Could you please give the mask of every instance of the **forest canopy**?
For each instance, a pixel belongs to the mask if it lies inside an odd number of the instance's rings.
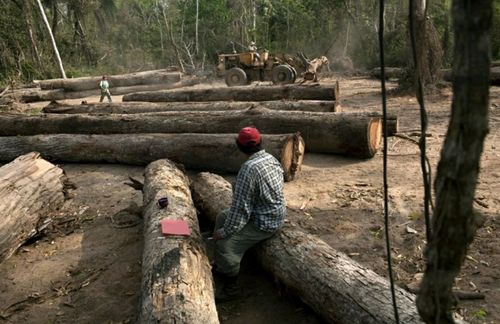
[[[218,53],[245,50],[250,41],[255,40],[260,49],[266,49],[273,53],[304,53],[310,57],[326,55],[332,64],[347,61],[356,69],[361,70],[373,68],[378,65],[378,15],[379,1],[320,0],[42,0],[43,6],[54,36],[68,77],[129,72],[166,67],[173,65],[180,66],[184,72],[212,73]],[[60,77],[49,36],[35,0],[0,0],[1,11],[0,16],[0,83],[38,79]],[[386,62],[387,66],[406,66],[409,62],[408,25],[408,2],[388,0],[386,4],[385,21]],[[437,30],[444,53],[443,66],[450,66],[453,35],[450,10],[451,0],[430,3],[427,13]],[[500,3],[496,2],[492,32],[492,59],[500,59]]]

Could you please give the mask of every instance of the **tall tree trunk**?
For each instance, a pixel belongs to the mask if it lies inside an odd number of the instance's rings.
[[[32,17],[32,13],[31,2],[27,1],[22,4],[24,4],[24,8],[23,13],[25,17],[26,24],[32,48],[32,54],[33,59],[37,64],[39,68],[43,68],[42,67],[40,56],[38,49],[36,36],[33,31]]]
[[[435,180],[436,208],[432,223],[432,234],[426,251],[427,265],[417,301],[418,311],[426,323],[454,323],[450,310],[454,303],[451,291],[455,279],[465,258],[467,249],[475,234],[475,215],[472,207],[485,136],[488,132],[488,112],[490,56],[490,32],[492,13],[492,0],[465,1],[455,0],[453,4],[453,13],[455,37],[453,72],[453,92],[452,113]]]
[[[61,74],[65,80],[66,76],[63,65],[57,46],[56,42],[52,33],[52,31],[49,23],[45,14],[43,6],[41,2],[41,0],[37,0],[41,15],[48,31],[54,51],[58,64]]]
[[[428,85],[435,84],[440,78],[440,70],[442,63],[443,54],[439,37],[432,21],[427,15],[427,0],[414,0],[412,10],[413,19],[414,23],[413,30],[416,42],[415,43],[418,61],[417,66],[413,64],[409,66],[415,70],[415,75],[419,76],[424,88]]]

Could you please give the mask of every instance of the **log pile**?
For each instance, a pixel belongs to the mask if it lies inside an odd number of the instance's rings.
[[[145,165],[159,159],[168,158],[176,162],[181,163],[187,168],[198,170],[228,173],[237,173],[246,156],[237,150],[235,143],[236,134],[119,134],[97,135],[69,134],[55,134],[51,135],[17,136],[0,137],[0,161],[9,161],[18,156],[34,150],[38,151],[47,159],[60,162],[119,163],[137,165]],[[300,135],[263,135],[263,142],[264,148],[281,162],[287,181],[293,180],[300,172],[304,153],[304,144]]]
[[[96,96],[100,95],[98,84],[102,77],[83,77],[81,78],[38,80],[34,80],[35,88],[25,88],[7,92],[4,96],[26,103],[41,101],[47,101],[82,98],[90,96]],[[120,95],[143,91],[154,91],[179,88],[194,85],[201,81],[197,78],[181,79],[181,73],[167,70],[155,70],[126,74],[109,76],[110,90],[112,95]]]
[[[150,164],[145,171],[145,180],[143,189],[144,221],[144,244],[142,266],[142,292],[141,305],[138,323],[219,323],[214,298],[213,284],[210,266],[198,225],[196,209],[194,207],[189,188],[189,178],[170,161],[166,160],[159,160]],[[188,223],[191,233],[189,237],[170,236],[166,238],[161,232],[160,223],[162,219],[184,220]],[[167,207],[160,209],[158,203],[158,199],[167,197],[169,202]]]
[[[166,112],[153,115],[130,114],[126,115],[76,115],[50,114],[39,116],[22,116],[13,114],[0,116],[0,136],[9,136],[66,133],[81,134],[119,134],[142,133],[237,133],[242,126],[253,125],[265,134],[289,134],[299,132],[304,139],[307,151],[317,153],[341,154],[361,158],[371,158],[378,151],[380,144],[381,125],[379,117],[333,113],[324,113],[289,111],[274,111],[266,109],[254,108],[243,111],[183,112]]]
[[[287,225],[274,236],[256,247],[255,252],[262,267],[270,272],[280,282],[299,297],[329,323],[394,323],[392,303],[389,282],[369,269],[359,264],[342,253],[335,250],[317,237],[303,232],[293,225]],[[223,178],[213,174],[203,173],[198,175],[191,185],[193,199],[201,214],[213,222],[221,210],[229,208],[232,198],[231,185]],[[400,288],[396,287],[396,296],[400,319],[400,323],[421,323],[415,304],[415,296]]]
[[[99,96],[100,94],[99,89],[72,92],[66,91],[63,89],[56,89],[52,90],[31,90],[20,92],[20,101],[26,103],[42,101],[48,101],[83,98],[91,96]],[[140,85],[124,87],[110,88],[111,95],[120,95],[132,93],[139,91],[151,91],[180,88],[194,85],[199,83],[200,79],[192,78],[190,79],[182,80],[178,82],[164,84]]]
[[[50,223],[50,214],[60,207],[64,201],[64,183],[65,177],[62,169],[42,159],[39,153],[32,152],[22,156],[15,155],[16,159],[0,168],[0,262],[8,258],[25,242],[37,234]]]

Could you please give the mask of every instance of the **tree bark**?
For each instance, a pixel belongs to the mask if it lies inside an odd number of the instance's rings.
[[[339,100],[338,82],[336,85],[300,85],[286,85],[276,86],[254,87],[247,86],[233,87],[199,89],[175,91],[162,91],[143,93],[135,93],[124,96],[122,101],[140,101],[161,102],[184,101],[257,101],[284,100],[284,99],[293,100]]]
[[[10,163],[0,168],[0,262],[10,257],[21,245],[34,236],[50,222],[50,213],[59,208],[64,201],[64,187],[63,183],[65,178],[63,170],[42,159],[38,153],[33,152],[22,156],[16,155],[16,159]]]
[[[272,111],[266,109],[254,108],[243,111],[201,112],[165,112],[152,115],[148,114],[120,115],[72,115],[54,114],[38,116],[8,115],[0,115],[0,135],[5,136],[46,134],[54,133],[83,134],[159,133],[236,133],[244,126],[252,125],[258,128],[263,134],[283,134],[300,132],[305,141],[307,151],[318,153],[331,153],[363,158],[372,157],[380,147],[381,129],[380,117],[373,117],[351,116],[340,113],[328,113]]]
[[[300,298],[329,323],[394,323],[391,295],[388,281],[329,246],[319,238],[303,232],[296,228],[294,224],[286,225],[276,235],[259,245],[255,249],[258,260],[263,268],[272,273],[274,277]],[[231,185],[222,177],[207,173],[200,173],[190,186],[195,204],[203,216],[214,222],[219,213],[230,206],[232,198]],[[414,295],[400,288],[395,288],[399,308],[401,323],[421,323],[414,302]]]
[[[169,84],[181,81],[181,74],[178,72],[171,72],[167,70],[150,70],[152,71],[147,71],[118,75],[112,75],[108,76],[108,81],[111,89],[118,87],[126,87],[140,85],[163,84]],[[99,83],[103,77],[99,76],[93,76],[91,77],[84,77],[68,79],[35,80],[34,82],[39,84],[42,90],[63,89],[68,92],[73,91],[79,91],[99,89]]]
[[[37,0],[37,1],[40,11],[42,17],[45,25],[48,31],[51,41],[52,45],[58,64],[61,74],[63,79],[66,79],[66,76],[63,65],[57,46],[54,36],[53,36],[51,28],[46,16],[44,10],[43,6],[40,0]]]
[[[159,160],[150,164],[145,171],[145,180],[143,189],[144,221],[144,248],[142,264],[142,301],[138,323],[219,323],[215,302],[211,269],[199,228],[196,211],[194,207],[189,188],[189,179],[174,163],[168,160]],[[162,236],[160,224],[161,219],[186,220],[192,233],[189,237],[169,236]],[[158,200],[166,196],[169,201],[167,208],[161,210],[158,205]]]
[[[434,84],[441,78],[440,71],[442,63],[443,52],[438,34],[432,20],[427,14],[427,0],[414,0],[412,9],[410,14],[413,15],[413,31],[415,38],[416,56],[417,54],[416,63],[409,65],[411,69],[415,71],[415,75],[418,75],[423,87]]]
[[[427,265],[417,301],[418,311],[426,323],[454,323],[451,312],[454,301],[452,294],[452,286],[466,255],[467,249],[475,234],[475,214],[473,210],[474,195],[480,167],[480,161],[485,138],[488,132],[490,49],[490,30],[493,10],[491,0],[480,0],[473,3],[465,1],[453,1],[453,17],[455,34],[453,72],[453,96],[451,117],[445,141],[442,149],[435,182],[436,202],[434,215],[432,219],[432,234],[426,249]]]
[[[46,101],[83,98],[100,95],[99,89],[72,92],[67,92],[62,89],[55,89],[53,90],[36,90],[38,91],[28,90],[20,92],[21,96],[20,101],[27,103],[33,102]],[[171,89],[180,88],[194,85],[199,83],[199,80],[195,79],[189,79],[174,83],[164,84],[140,85],[112,88],[110,89],[111,95],[120,95],[132,93],[139,91],[153,91]]]
[[[120,163],[136,165],[145,165],[159,159],[168,158],[176,162],[184,164],[185,168],[206,171],[236,173],[247,157],[238,150],[235,143],[236,134],[121,134],[99,135],[62,134],[49,135],[0,137],[0,161],[9,161],[18,156],[35,150],[48,160],[61,162]],[[294,179],[300,172],[304,153],[304,145],[302,139],[299,135],[263,135],[263,147],[280,161],[285,171],[285,179],[289,181]]]
[[[310,101],[263,101],[259,102],[249,101],[226,102],[224,101],[202,102],[167,102],[163,103],[141,102],[100,103],[89,103],[78,105],[55,103],[51,103],[42,110],[46,113],[67,114],[125,114],[152,113],[170,111],[213,111],[242,110],[254,107],[260,107],[272,110],[301,111],[326,112],[340,112],[341,108],[336,101],[321,101],[314,100]]]

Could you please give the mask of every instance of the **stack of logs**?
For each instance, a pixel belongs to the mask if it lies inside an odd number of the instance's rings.
[[[94,77],[85,77],[62,79],[36,80],[32,83],[33,88],[28,88],[6,91],[5,97],[10,97],[19,101],[28,103],[32,102],[82,98],[100,95],[99,84],[101,77],[96,76]],[[110,91],[112,95],[121,95],[141,91],[153,91],[177,88],[196,84],[200,81],[195,78],[181,79],[181,73],[163,69],[164,70],[154,70],[118,75],[112,75],[107,78],[110,85]]]
[[[339,154],[359,158],[372,158],[380,147],[381,127],[380,115],[372,113],[340,113],[338,82],[333,85],[294,85],[254,87],[210,88],[183,89],[132,93],[123,97],[124,103],[65,105],[55,103],[45,107],[43,115],[4,114],[0,116],[0,161],[9,161],[22,154],[32,151],[37,151],[50,160],[65,162],[103,162],[145,165],[160,158],[168,158],[183,164],[188,168],[214,172],[237,172],[245,157],[235,149],[234,138],[241,127],[252,125],[258,128],[264,134],[263,141],[265,149],[280,160],[284,168],[287,180],[291,180],[300,172],[304,150],[315,153]],[[390,133],[397,132],[398,124],[397,116],[389,120],[388,129]]]

